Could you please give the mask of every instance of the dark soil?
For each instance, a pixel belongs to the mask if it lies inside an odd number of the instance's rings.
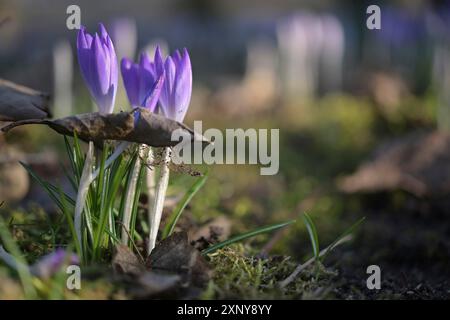
[[[329,261],[339,270],[335,292],[337,299],[450,299],[450,293],[450,210],[446,210],[442,200],[420,200],[405,194],[379,194],[363,197],[366,220],[361,227],[357,237],[350,245],[339,248],[335,251]],[[367,290],[366,279],[370,276],[366,272],[366,268],[372,264],[380,266],[381,272],[381,290]],[[402,198],[400,208],[396,209],[396,198]]]

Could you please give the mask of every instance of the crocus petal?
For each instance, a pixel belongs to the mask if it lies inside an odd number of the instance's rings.
[[[173,53],[172,58],[173,60],[176,65],[178,65],[182,58],[179,50],[177,50]]]
[[[99,24],[100,34],[95,34],[94,37],[87,33],[84,27],[79,30],[77,40],[77,47],[78,59],[83,78],[101,113],[111,113],[113,110],[117,88],[118,74],[118,68],[117,59],[113,44],[104,26]]]
[[[164,82],[165,77],[163,73],[155,83],[153,88],[150,91],[143,103],[144,107],[148,109],[153,113],[155,109],[160,96],[161,92]]]
[[[88,34],[87,33],[85,27],[82,26],[79,31],[78,33],[77,40],[77,48],[81,48],[86,49],[90,48],[92,41],[92,36]]]
[[[140,106],[139,95],[139,78],[138,71],[132,61],[127,58],[123,58],[121,62],[121,70],[123,81],[130,104],[134,107]]]
[[[160,96],[161,110],[164,116],[171,118],[174,113],[173,94],[172,94],[175,78],[176,71],[176,67],[170,55],[166,60],[164,65],[165,75],[165,79],[163,88]]]
[[[101,95],[106,93],[109,89],[110,75],[111,70],[110,69],[109,56],[106,51],[98,35],[95,35],[94,40],[93,49],[94,57],[95,61],[94,66],[96,69],[94,73],[95,79],[94,79],[98,85],[99,92]]]
[[[180,121],[184,119],[186,113],[190,102],[192,90],[192,72],[190,60],[188,53],[185,48],[183,55],[177,64],[175,85],[174,90],[175,91],[174,98],[174,104],[176,111],[175,120]]]
[[[158,72],[162,72],[164,69],[164,63],[163,59],[159,45],[156,48],[154,58],[154,63],[156,68]]]
[[[67,253],[64,249],[59,248],[53,252],[43,257],[31,267],[32,273],[40,277],[44,278],[48,278],[52,276],[56,273],[61,270],[64,265],[69,264],[74,265],[72,264],[79,265],[79,260],[76,255]]]
[[[130,103],[134,107],[144,107],[153,112],[156,107],[164,81],[164,69],[159,75],[156,71],[155,63],[151,61],[147,54],[144,53],[140,55],[139,63],[135,64],[128,59],[122,59],[121,68],[125,87]]]
[[[118,82],[119,69],[117,57],[115,51],[114,46],[110,37],[108,35],[106,44],[110,62],[110,80],[109,78],[110,84],[110,90],[112,89],[113,90],[113,94],[111,104],[111,112],[113,111],[115,98],[117,92]]]
[[[99,23],[100,35],[102,39],[102,41],[106,42],[108,37],[109,37],[108,33],[107,33],[106,29],[102,23]]]

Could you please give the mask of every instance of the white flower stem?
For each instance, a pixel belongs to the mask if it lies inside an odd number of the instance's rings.
[[[85,203],[90,184],[93,181],[92,176],[92,169],[94,162],[94,158],[93,154],[94,148],[93,142],[89,142],[89,147],[87,152],[83,169],[78,190],[77,195],[75,208],[74,219],[74,226],[81,254],[83,249],[82,244],[82,234],[81,230],[82,220],[82,215],[85,205]]]
[[[150,214],[153,202],[154,202],[155,196],[155,171],[153,167],[152,166],[154,159],[153,151],[151,147],[149,147],[148,152],[148,163],[146,175],[147,190],[148,202],[147,200],[148,206],[148,213]]]
[[[142,163],[140,158],[146,155],[145,154],[143,146],[139,145],[138,155],[135,162],[132,170],[131,177],[127,186],[125,197],[125,202],[122,221],[122,226],[121,241],[123,245],[128,245],[130,234],[130,225],[131,221],[134,202],[136,191],[137,184]]]
[[[163,152],[162,158],[163,162],[161,166],[159,180],[156,186],[155,194],[155,198],[153,204],[149,213],[149,223],[150,229],[148,247],[148,253],[149,255],[155,246],[162,214],[166,192],[168,186],[169,176],[170,171],[169,170],[170,157],[171,151],[169,147],[166,147]]]

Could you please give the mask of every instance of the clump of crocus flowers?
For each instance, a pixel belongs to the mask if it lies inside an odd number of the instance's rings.
[[[177,50],[171,55],[164,58],[158,46],[152,60],[147,53],[142,53],[137,64],[128,58],[123,58],[120,64],[120,68],[127,96],[132,108],[144,108],[176,121],[182,122],[189,106],[192,90],[192,71],[190,59],[187,49]],[[93,35],[89,34],[84,27],[79,30],[77,44],[78,60],[83,77],[88,88],[101,113],[113,113],[118,80],[118,64],[113,44],[104,26],[100,24],[100,32]],[[147,170],[147,181],[149,197],[152,201],[149,205],[149,223],[148,254],[154,248],[159,228],[169,176],[170,149],[166,147],[162,154],[162,162],[158,182],[154,184],[155,177],[152,169]],[[123,220],[122,244],[128,244],[131,219],[131,204],[125,203],[125,212]],[[132,183],[128,185],[130,193],[126,196],[131,199],[136,186]],[[117,147],[116,157],[130,143],[125,143]],[[138,175],[141,164],[137,160],[132,174]],[[147,154],[141,154],[142,158],[152,158],[152,153],[150,147]],[[88,188],[92,178],[87,181],[84,189]],[[78,211],[82,211],[84,204],[81,204]],[[84,202],[85,198],[81,197],[78,202]]]

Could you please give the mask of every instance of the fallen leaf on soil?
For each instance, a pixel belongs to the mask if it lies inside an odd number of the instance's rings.
[[[117,273],[122,274],[134,275],[138,275],[142,274],[145,270],[145,266],[143,264],[138,258],[127,246],[123,245],[117,245],[115,254],[112,262],[113,268]]]
[[[129,294],[137,298],[164,297],[195,297],[199,293],[198,288],[204,287],[210,278],[210,271],[205,261],[199,252],[188,243],[187,233],[176,233],[160,242],[155,248],[145,264],[125,245],[117,245],[116,252],[112,264],[117,278],[127,284]]]
[[[450,194],[450,135],[435,131],[426,133],[414,133],[391,142],[380,147],[371,161],[362,164],[355,173],[338,180],[338,188],[342,191],[349,193],[364,192],[374,192],[400,190],[404,190],[413,194],[418,197],[426,197]]]
[[[179,141],[172,141],[171,137],[174,130],[179,130],[193,141],[201,141],[208,142],[205,138],[181,123],[153,113],[143,108],[137,108],[128,112],[122,112],[111,114],[89,113],[71,116],[54,120],[47,120],[35,119],[19,121],[13,123],[2,128],[2,131],[7,132],[15,127],[30,124],[42,124],[48,126],[57,132],[64,135],[73,135],[75,132],[81,140],[99,142],[105,140],[119,140],[145,144],[150,146],[159,147],[175,146]]]
[[[25,87],[3,79],[0,79],[0,121],[16,121],[30,119],[43,119],[51,116],[48,105],[50,97],[48,94]]]
[[[202,287],[210,280],[211,272],[206,262],[198,250],[197,250],[189,243],[187,233],[183,232],[178,232],[164,239],[157,245],[148,258],[146,264],[152,271],[162,271],[170,273],[174,273],[180,275],[183,283],[190,283],[196,286]]]

